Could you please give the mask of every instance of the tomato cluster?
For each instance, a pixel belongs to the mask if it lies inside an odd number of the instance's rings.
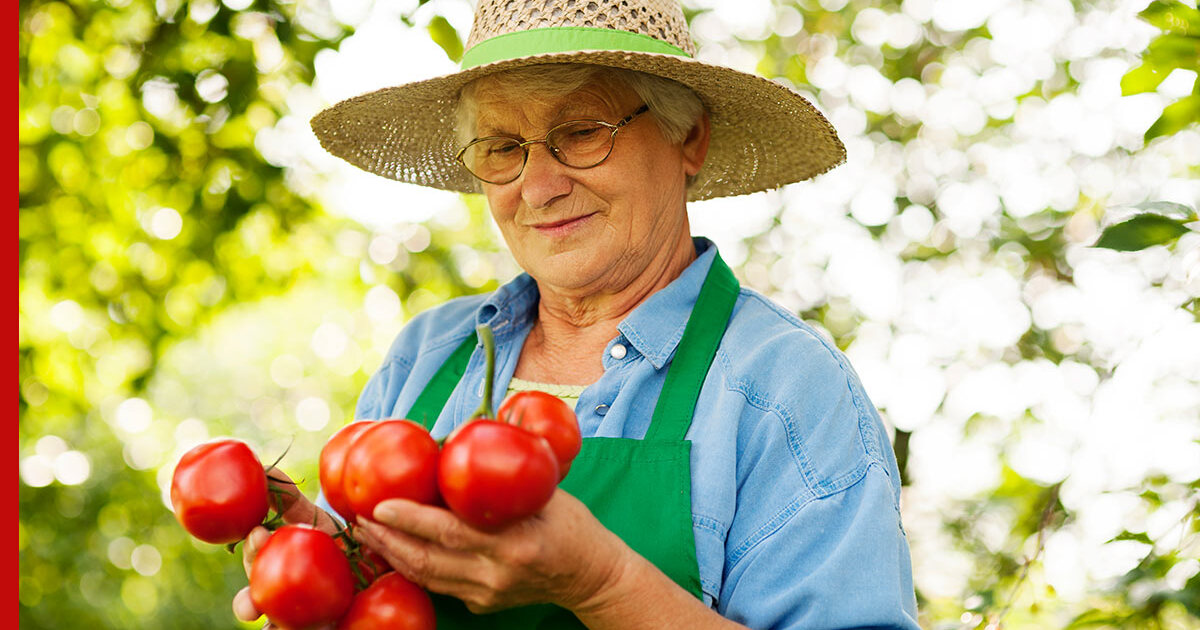
[[[479,418],[459,427],[445,440],[438,466],[438,487],[447,506],[466,522],[482,530],[497,530],[537,512],[548,502],[581,447],[580,431],[573,411],[562,399],[537,391],[524,391],[513,394],[505,400],[496,419]]]
[[[274,532],[255,557],[249,579],[251,601],[275,626],[285,630],[302,630],[325,627],[336,622],[338,630],[373,630],[383,628],[397,628],[403,630],[435,630],[436,619],[431,598],[424,590],[391,569],[383,558],[358,545],[344,530],[335,537],[305,525],[285,525]]]
[[[177,519],[190,534],[204,542],[234,546],[259,525],[275,530],[254,558],[250,568],[249,589],[251,602],[276,626],[284,630],[302,630],[337,623],[338,630],[371,630],[385,627],[406,630],[433,630],[436,623],[431,600],[424,590],[395,573],[382,557],[357,543],[346,528],[334,536],[307,525],[282,525],[280,514],[267,518],[272,506],[278,512],[284,502],[272,500],[272,492],[286,493],[277,484],[290,482],[270,476],[248,444],[224,437],[192,448],[179,461],[173,473],[170,496]]]
[[[370,518],[376,505],[386,498],[403,498],[426,504],[443,505],[478,529],[495,531],[539,511],[547,503],[581,448],[581,435],[574,411],[561,399],[540,391],[520,391],[504,400],[497,414],[492,414],[490,404],[493,381],[494,347],[490,329],[482,325],[478,330],[486,351],[487,369],[481,408],[464,424],[451,433],[440,446],[416,423],[403,419],[348,423],[325,444],[320,457],[320,478],[323,491],[331,506],[350,523],[358,516]]]
[[[391,498],[402,498],[429,505],[444,505],[470,524],[481,529],[496,530],[539,511],[549,499],[580,448],[581,440],[575,414],[565,402],[542,392],[518,392],[507,399],[496,418],[477,417],[455,430],[440,446],[423,427],[407,419],[350,422],[335,433],[321,450],[319,474],[322,490],[331,507],[350,524],[360,515],[369,518],[378,502]]]
[[[351,422],[335,433],[322,449],[319,462],[319,474],[322,490],[331,507],[349,523],[354,523],[357,515],[370,517],[379,501],[390,498],[404,498],[420,503],[437,504],[436,476],[439,445],[421,425],[402,419]]]
[[[285,630],[301,630],[324,627],[336,622],[338,630],[372,630],[384,628],[397,628],[403,630],[434,630],[436,618],[430,596],[422,589],[391,569],[381,557],[358,546],[343,532],[335,537],[305,525],[285,525],[274,532],[255,557],[249,579],[251,601],[275,626]]]
[[[183,456],[174,470],[170,495],[176,517],[190,534],[205,542],[228,545],[231,549],[259,525],[275,530],[250,564],[249,587],[251,603],[276,626],[288,630],[301,630],[337,624],[338,630],[374,630],[378,628],[433,630],[435,618],[430,597],[424,590],[393,571],[384,559],[356,541],[351,531],[359,517],[370,518],[379,502],[396,497],[447,508],[479,529],[494,531],[538,512],[547,504],[581,447],[580,431],[573,410],[559,398],[533,390],[508,396],[495,416],[490,410],[495,350],[489,328],[478,329],[488,355],[484,397],[480,410],[439,444],[420,424],[404,419],[353,422],[341,428],[324,444],[319,457],[319,482],[329,505],[349,524],[334,536],[308,525],[283,525],[280,512],[285,501],[272,499],[273,492],[296,496],[278,485],[291,481],[272,477],[247,444],[227,437],[194,447]]]

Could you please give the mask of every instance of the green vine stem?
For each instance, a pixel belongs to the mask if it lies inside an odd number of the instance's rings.
[[[357,590],[361,591],[371,584],[374,578],[379,576],[375,574],[373,566],[370,576],[364,570],[364,565],[371,565],[364,551],[364,546],[353,535],[351,525],[341,525],[335,523],[337,530],[333,538],[341,541],[343,552],[349,563],[356,582]]]
[[[485,357],[485,376],[483,397],[480,406],[470,417],[467,421],[483,418],[493,418],[492,402],[494,383],[495,348],[494,337],[490,326],[485,324],[477,327],[476,332],[484,347]]]

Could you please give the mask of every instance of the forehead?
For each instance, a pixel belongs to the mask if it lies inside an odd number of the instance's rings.
[[[559,94],[492,83],[482,81],[475,91],[476,128],[479,133],[494,132],[514,133],[530,130],[544,130],[562,121],[582,118],[611,119],[626,115],[625,109],[635,106],[639,99],[631,89],[602,82],[587,83],[573,91]]]

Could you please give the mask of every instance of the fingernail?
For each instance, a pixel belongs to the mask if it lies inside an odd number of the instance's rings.
[[[389,522],[397,516],[397,513],[394,507],[385,503],[382,503],[377,506],[373,513],[374,520],[381,522]]]

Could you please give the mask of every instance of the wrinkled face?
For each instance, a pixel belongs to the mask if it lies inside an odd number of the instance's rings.
[[[704,151],[689,150],[689,142],[671,144],[662,135],[651,114],[641,114],[618,132],[612,152],[604,163],[589,169],[575,169],[559,163],[542,144],[529,145],[529,157],[520,178],[504,185],[483,184],[492,214],[517,262],[539,283],[578,296],[619,291],[654,267],[654,262],[683,246],[691,247],[686,211],[686,177],[697,172],[702,164]],[[571,120],[592,119],[615,123],[643,105],[632,89],[588,87],[568,96],[534,103],[492,90],[484,83],[475,91],[477,112],[475,136],[508,136],[525,139],[540,139],[555,125]]]

